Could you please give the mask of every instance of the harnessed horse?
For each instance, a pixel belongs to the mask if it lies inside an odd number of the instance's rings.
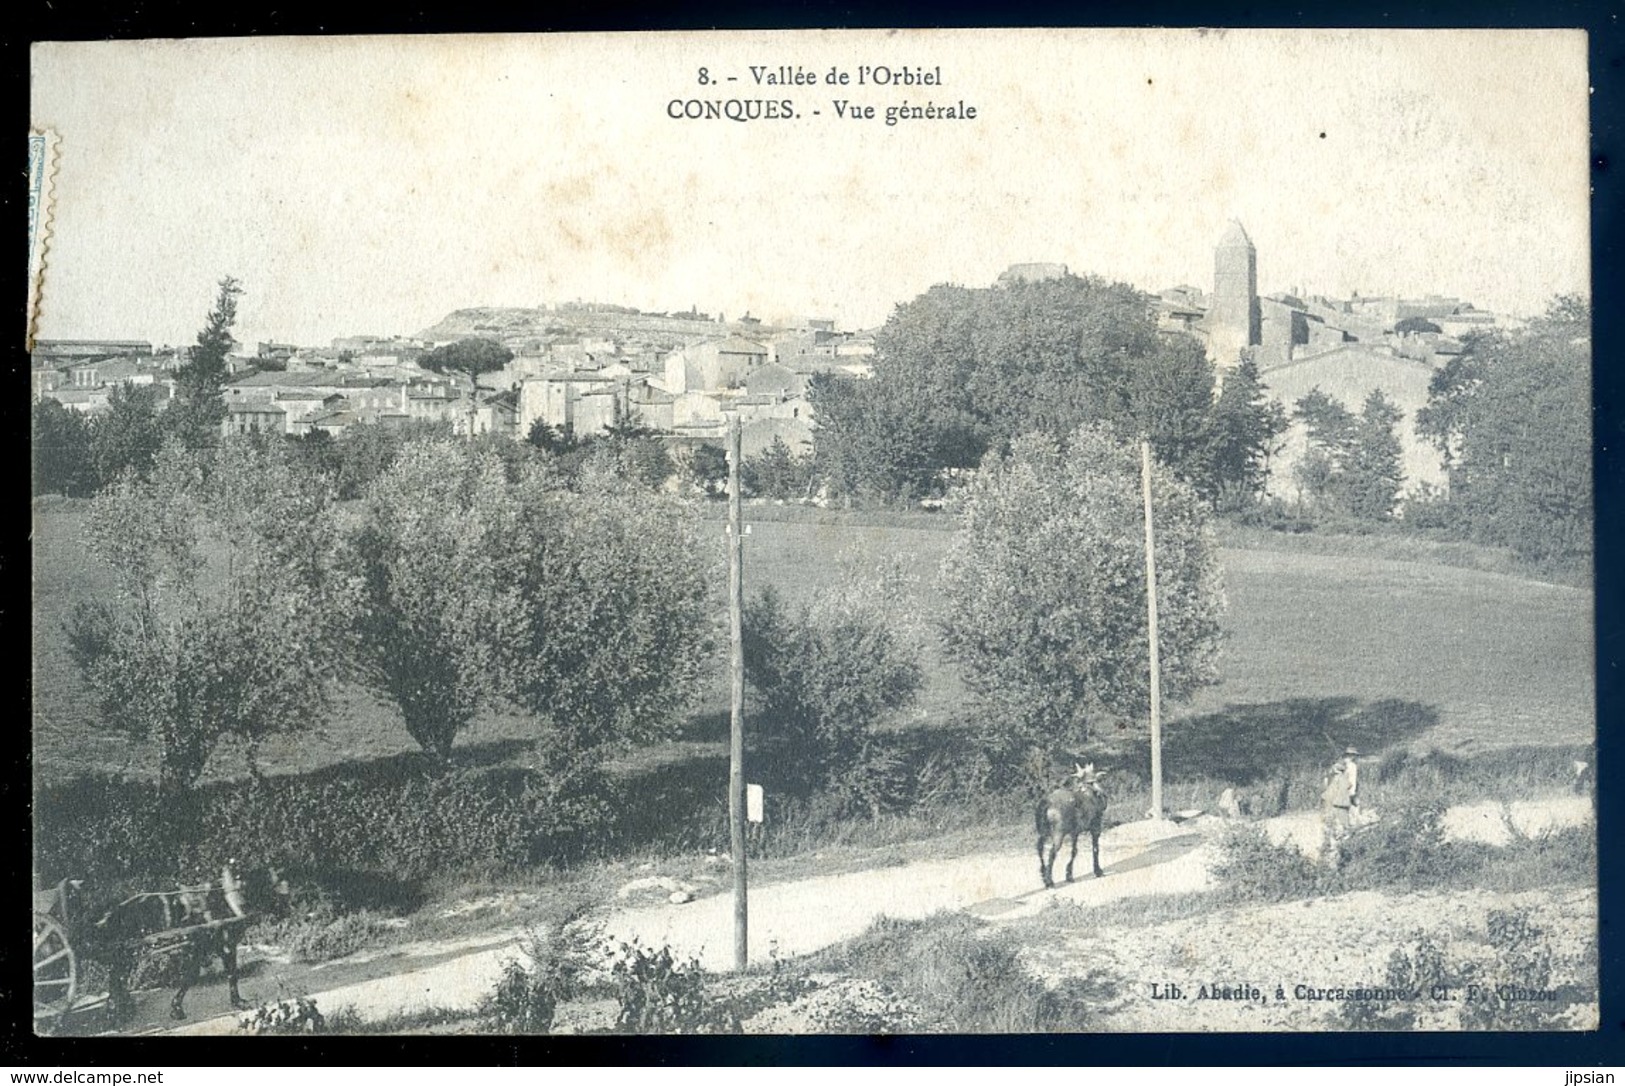
[[[288,897],[288,886],[273,869],[261,868],[240,877],[228,862],[219,881],[162,892],[135,894],[109,909],[88,929],[90,954],[107,966],[110,1004],[115,1020],[123,1020],[133,1011],[129,982],[143,958],[180,956],[180,981],[170,1007],[171,1018],[185,1019],[184,999],[208,961],[219,956],[226,974],[232,1008],[249,1006],[239,994],[237,950],[245,927],[255,913],[278,910]]]
[[[1099,840],[1108,799],[1100,784],[1100,778],[1092,763],[1087,766],[1077,765],[1069,783],[1052,791],[1035,806],[1035,825],[1040,874],[1045,888],[1053,888],[1055,860],[1063,844],[1070,837],[1071,849],[1064,876],[1068,883],[1073,882],[1073,869],[1078,850],[1079,834],[1086,831],[1090,834],[1093,872],[1096,878],[1103,876],[1099,861]]]

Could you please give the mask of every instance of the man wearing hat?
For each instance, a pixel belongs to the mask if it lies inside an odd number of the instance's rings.
[[[1347,747],[1343,755],[1328,771],[1325,777],[1322,798],[1328,848],[1335,860],[1338,841],[1352,829],[1352,814],[1358,803],[1358,750],[1352,746]]]

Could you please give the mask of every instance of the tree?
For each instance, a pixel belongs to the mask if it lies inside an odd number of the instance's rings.
[[[289,435],[287,439],[288,455],[296,468],[319,480],[323,486],[337,489],[341,466],[341,457],[337,442],[328,431],[321,429],[312,429],[299,436]]]
[[[1297,477],[1304,490],[1330,509],[1364,520],[1382,520],[1391,516],[1403,481],[1403,452],[1395,428],[1403,416],[1378,389],[1371,390],[1358,417],[1317,387],[1297,402],[1295,415],[1307,430],[1308,451],[1297,467]]]
[[[625,477],[651,489],[661,487],[676,469],[667,449],[664,438],[656,431],[646,426],[639,412],[624,407],[617,401],[612,422],[605,430],[603,438],[613,456],[616,471]]]
[[[440,373],[454,372],[468,377],[470,385],[470,412],[467,435],[473,436],[478,402],[478,376],[500,370],[510,363],[514,353],[495,340],[477,337],[464,339],[435,348],[421,357],[418,363],[425,369]]]
[[[34,403],[31,413],[32,493],[36,495],[55,493],[71,497],[84,497],[94,492],[98,484],[91,449],[91,424],[83,414],[68,408],[54,399],[44,398]]]
[[[692,448],[688,463],[688,473],[692,481],[708,497],[723,496],[726,492],[729,469],[726,452],[720,447],[706,443]]]
[[[934,491],[942,468],[973,468],[985,450],[985,442],[976,435],[972,421],[932,397],[927,389],[818,373],[810,381],[808,399],[817,424],[814,434],[814,469],[837,494],[888,501],[910,501]]]
[[[1402,335],[1426,333],[1437,334],[1442,332],[1441,327],[1424,317],[1414,316],[1399,320],[1394,327],[1395,332]]]
[[[114,387],[109,395],[109,410],[94,421],[91,434],[92,451],[97,478],[104,487],[129,469],[142,476],[148,472],[163,442],[162,424],[153,388],[120,384]]]
[[[1346,407],[1316,386],[1296,403],[1293,417],[1306,428],[1306,453],[1295,469],[1298,485],[1317,502],[1326,505],[1335,504],[1339,482],[1353,453],[1355,419]]]
[[[89,548],[108,567],[117,589],[112,595],[78,604],[68,620],[70,648],[95,696],[103,725],[159,744],[162,790],[171,801],[181,802],[197,782],[221,740],[232,736],[245,742],[251,771],[258,772],[253,752],[265,737],[307,726],[319,716],[328,692],[338,585],[329,564],[334,530],[322,490],[289,467],[276,444],[232,440],[216,451],[184,450],[176,441],[165,445],[146,480],[127,472],[92,500],[88,532]]]
[[[781,437],[775,436],[769,447],[756,455],[745,459],[741,467],[741,476],[747,491],[762,496],[781,500],[803,497],[807,492],[810,475],[810,457],[796,456]]]
[[[177,371],[176,400],[171,406],[169,418],[175,432],[189,449],[212,445],[218,438],[220,424],[225,416],[222,388],[229,373],[228,355],[235,343],[231,330],[236,320],[238,299],[244,293],[236,278],[228,276],[220,280],[216,300],[186,364]]]
[[[672,736],[695,692],[701,663],[711,651],[716,626],[710,590],[714,571],[697,556],[706,554],[692,505],[651,493],[612,473],[586,475],[577,490],[546,470],[532,469],[520,484],[522,523],[514,537],[523,564],[519,583],[528,626],[520,657],[517,700],[540,718],[545,730],[540,748],[561,773],[594,768],[602,752]]]
[[[338,497],[344,501],[360,498],[379,476],[386,472],[407,445],[418,441],[434,441],[452,436],[451,426],[444,422],[413,421],[400,426],[375,423],[348,427],[335,445]]]
[[[1373,389],[1366,399],[1354,430],[1352,451],[1343,486],[1343,497],[1351,514],[1365,520],[1385,520],[1392,516],[1404,480],[1402,447],[1396,429],[1404,414],[1377,389]]]
[[[547,423],[544,419],[537,418],[532,424],[526,438],[528,443],[552,455],[562,455],[576,450],[580,444],[573,434]]]
[[[1254,361],[1246,359],[1226,377],[1208,420],[1202,472],[1192,481],[1200,493],[1216,500],[1227,493],[1240,503],[1251,503],[1262,493],[1267,482],[1270,460],[1278,450],[1278,442],[1289,426],[1284,407],[1268,396]]]
[[[765,737],[779,745],[773,758],[792,783],[810,787],[827,786],[839,772],[863,756],[866,738],[887,715],[912,703],[923,682],[917,652],[894,630],[883,601],[870,591],[838,592],[822,597],[814,604],[792,609],[769,587],[753,598],[744,615],[746,677],[761,699],[758,715]]]
[[[361,587],[353,616],[355,670],[364,683],[398,707],[408,734],[428,753],[442,762],[449,758],[455,738],[478,713],[510,690],[514,654],[528,632],[517,583],[520,553],[518,508],[500,459],[474,453],[467,443],[442,440],[410,443],[367,490],[360,518],[347,547],[347,564]]]
[[[877,336],[873,379],[860,382],[829,377],[814,381],[809,395],[819,424],[814,437],[819,468],[837,491],[907,500],[934,490],[942,469],[973,469],[987,450],[1004,448],[1019,435],[1040,431],[1062,439],[1080,425],[1102,423],[1126,440],[1148,432],[1162,461],[1210,495],[1227,482],[1214,472],[1244,468],[1235,458],[1213,458],[1215,372],[1196,339],[1159,333],[1148,298],[1130,286],[1093,277],[1068,277],[976,289],[940,285],[897,309]]]
[[[1587,565],[1591,560],[1593,511],[1591,461],[1591,306],[1586,300],[1566,295],[1555,299],[1544,314],[1517,332],[1497,332],[1468,340],[1463,353],[1435,374],[1427,407],[1418,413],[1417,429],[1439,447],[1452,471],[1452,505],[1460,501],[1470,533],[1482,541],[1511,547],[1525,558],[1562,565]]]
[[[1103,721],[1144,718],[1149,708],[1149,669],[1140,470],[1138,453],[1101,427],[1080,427],[1065,442],[1044,433],[1020,437],[1005,456],[990,456],[967,488],[964,525],[951,547],[941,572],[948,605],[943,634],[948,652],[964,666],[968,683],[986,704],[986,718],[1002,743],[1050,748],[1084,743]],[[1165,467],[1153,469],[1162,694],[1177,703],[1215,680],[1223,594],[1213,543],[1199,496]]]

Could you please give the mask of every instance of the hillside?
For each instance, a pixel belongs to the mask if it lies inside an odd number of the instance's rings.
[[[542,308],[475,307],[456,310],[417,334],[417,338],[438,341],[477,336],[495,337],[516,351],[554,343],[578,342],[583,336],[608,338],[670,349],[705,339],[729,335],[760,336],[777,330],[758,323],[732,322],[721,323],[705,314],[688,315],[646,314],[611,305],[564,305]]]

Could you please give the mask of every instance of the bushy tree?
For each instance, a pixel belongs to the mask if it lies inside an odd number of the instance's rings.
[[[369,487],[347,552],[360,588],[353,626],[355,670],[369,687],[398,707],[408,734],[428,753],[442,761],[449,758],[455,738],[481,710],[510,690],[513,660],[527,629],[517,581],[523,547],[518,535],[519,510],[502,462],[493,455],[476,453],[467,443],[441,440],[410,443]]]
[[[340,472],[340,454],[337,440],[327,431],[320,429],[312,429],[301,435],[287,437],[288,456],[298,469],[321,481],[321,485],[337,490]]]
[[[153,387],[121,384],[114,387],[109,394],[108,410],[95,419],[92,426],[91,443],[96,475],[102,486],[111,483],[129,469],[142,476],[148,472],[165,438]]]
[[[1250,486],[1270,439],[1255,433],[1271,421],[1250,399],[1232,399],[1228,420],[1216,418],[1214,369],[1197,340],[1159,333],[1147,297],[1129,286],[1092,277],[1069,277],[975,289],[940,285],[897,309],[877,336],[874,375],[868,382],[831,377],[814,380],[809,394],[818,423],[815,439],[819,470],[839,492],[908,500],[933,490],[942,470],[973,468],[988,449],[1004,449],[1017,435],[1039,431],[1063,438],[1081,424],[1104,424],[1124,440],[1150,433],[1160,459],[1210,497],[1227,485]]]
[[[512,361],[513,353],[499,342],[488,338],[473,337],[440,346],[426,353],[418,361],[423,368],[439,373],[453,372],[466,376],[470,383],[470,415],[467,434],[472,436],[474,429],[474,414],[477,410],[478,394],[478,376],[500,370]]]
[[[1225,377],[1217,400],[1208,419],[1203,469],[1193,483],[1205,497],[1216,498],[1227,492],[1242,503],[1250,503],[1261,494],[1266,486],[1271,459],[1278,450],[1278,442],[1289,426],[1284,407],[1268,396],[1255,362],[1246,359]]]
[[[794,455],[782,437],[775,436],[773,441],[766,449],[754,456],[746,458],[741,466],[741,477],[747,492],[774,499],[791,499],[805,496],[809,487],[811,466],[810,457]]]
[[[1452,471],[1452,504],[1461,504],[1469,531],[1483,541],[1510,546],[1526,558],[1563,564],[1590,562],[1593,515],[1591,461],[1591,307],[1583,298],[1561,297],[1523,331],[1498,332],[1469,339],[1463,352],[1434,375],[1427,407],[1417,414],[1417,431],[1435,442]]]
[[[1317,387],[1297,402],[1295,414],[1306,430],[1308,450],[1296,469],[1299,485],[1323,507],[1364,520],[1382,520],[1391,516],[1403,481],[1403,453],[1396,431],[1403,414],[1377,389],[1371,390],[1358,417]]]
[[[97,486],[97,477],[92,455],[92,425],[82,413],[70,409],[54,399],[44,398],[32,405],[31,416],[32,492],[36,495],[54,493],[72,497],[84,497],[94,492]]]
[[[816,421],[814,457],[817,472],[836,494],[887,501],[909,501],[932,492],[941,469],[974,467],[985,450],[985,439],[977,434],[973,421],[925,388],[899,379],[882,382],[818,373],[810,381],[808,397]]]
[[[1082,744],[1103,721],[1144,719],[1149,707],[1149,668],[1141,484],[1138,452],[1100,427],[1081,427],[1063,441],[1044,433],[1015,440],[1007,456],[991,456],[967,488],[964,523],[945,560],[942,573],[948,608],[943,631],[949,653],[963,664],[968,683],[987,704],[986,720],[1011,746]],[[1153,471],[1162,694],[1177,703],[1215,680],[1224,592],[1203,505],[1193,489],[1160,465]]]
[[[661,487],[675,470],[675,465],[666,448],[665,440],[659,432],[648,427],[638,412],[622,408],[617,402],[613,422],[596,441],[607,446],[613,460],[614,470],[624,478],[651,489]]]
[[[128,472],[93,499],[87,536],[92,553],[108,566],[117,590],[107,598],[79,603],[68,619],[70,648],[94,693],[103,725],[159,744],[162,788],[171,796],[189,792],[223,738],[244,740],[251,758],[258,742],[275,733],[296,730],[318,719],[327,694],[339,587],[329,563],[335,533],[322,490],[290,467],[275,444],[230,440],[217,451],[187,451],[174,442],[165,445],[146,480]]]
[[[1403,450],[1396,430],[1404,414],[1384,396],[1380,389],[1373,389],[1368,396],[1355,426],[1352,452],[1343,487],[1344,500],[1353,516],[1368,520],[1384,520],[1392,515],[1404,482]]]
[[[877,589],[860,587],[823,596],[814,604],[791,608],[771,587],[760,592],[745,609],[744,624],[746,677],[760,698],[759,733],[777,745],[773,759],[794,785],[822,786],[863,755],[865,742],[872,730],[892,713],[912,703],[923,682],[917,650],[897,631],[886,600]]]
[[[215,302],[186,364],[177,371],[176,397],[166,417],[174,433],[191,449],[216,443],[225,412],[222,388],[229,374],[228,356],[234,341],[231,330],[236,321],[238,301],[243,291],[237,279],[227,276],[220,281]]]
[[[531,445],[553,455],[561,455],[575,450],[579,444],[576,440],[574,434],[548,423],[543,419],[538,418],[532,423],[525,440]]]
[[[336,485],[340,499],[349,500],[361,497],[372,484],[393,465],[403,449],[411,443],[449,438],[452,434],[452,428],[445,422],[414,421],[401,426],[366,424],[348,427],[334,445],[333,452],[336,459]]]
[[[718,497],[726,494],[729,471],[726,451],[719,447],[709,444],[700,444],[689,451],[684,466],[688,480],[708,497]]]
[[[587,473],[573,489],[555,473],[535,468],[520,485],[521,525],[514,538],[521,559],[520,588],[527,626],[517,677],[517,699],[544,722],[543,750],[564,772],[583,767],[602,751],[671,737],[696,691],[700,665],[712,649],[715,621],[709,586],[717,582],[691,505],[651,493],[612,471]]]

